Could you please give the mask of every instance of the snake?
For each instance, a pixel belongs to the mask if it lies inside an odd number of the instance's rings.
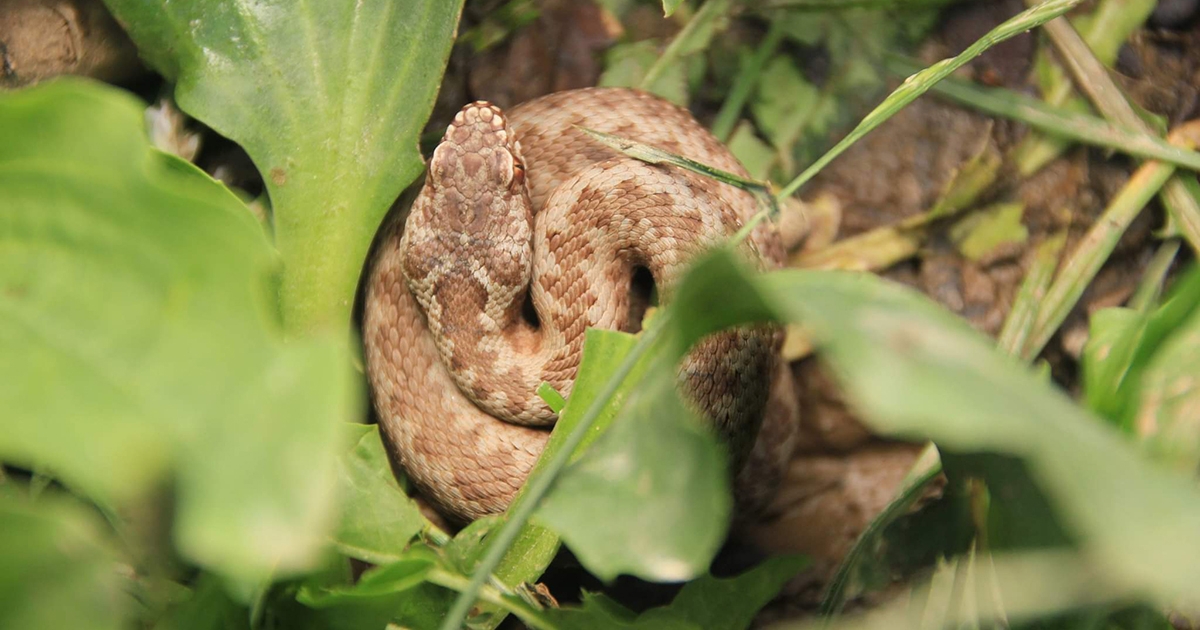
[[[462,522],[505,511],[546,445],[557,415],[536,392],[545,382],[570,399],[588,327],[634,332],[640,325],[633,277],[648,270],[660,304],[668,304],[690,263],[710,248],[726,242],[759,211],[752,194],[684,168],[640,162],[598,141],[584,130],[595,130],[640,142],[743,177],[748,174],[732,153],[685,109],[645,92],[623,88],[588,88],[554,93],[505,110],[483,100],[465,105],[455,116],[426,164],[425,179],[407,212],[396,210],[383,224],[370,260],[363,310],[364,363],[383,441],[407,478],[441,515]],[[778,484],[797,433],[797,406],[790,374],[780,356],[782,330],[763,324],[730,329],[703,338],[679,365],[680,390],[688,405],[706,421],[728,451],[737,505],[757,510]],[[751,229],[740,250],[761,270],[781,266],[785,253],[776,226],[765,220]]]

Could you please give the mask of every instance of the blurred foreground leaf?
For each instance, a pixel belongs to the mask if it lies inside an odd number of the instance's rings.
[[[8,492],[0,492],[0,627],[10,629],[70,628],[84,630],[115,630],[124,626],[121,619],[133,602],[121,592],[123,583],[113,562],[115,555],[100,535],[100,520],[68,497],[44,495],[35,502]]]
[[[1200,575],[1200,543],[1193,534],[1200,528],[1200,498],[1189,477],[1170,475],[1146,460],[1112,428],[1090,416],[1019,363],[997,352],[991,343],[958,318],[918,294],[866,274],[789,270],[755,277],[742,272],[728,253],[718,253],[697,265],[679,290],[677,322],[681,328],[722,321],[727,324],[772,316],[783,321],[803,323],[856,407],[878,432],[899,437],[933,439],[945,453],[1002,453],[1019,458],[1088,563],[1102,566],[1123,588],[1154,596],[1160,601],[1192,601]]]
[[[176,545],[187,558],[247,584],[273,573],[308,567],[333,519],[333,460],[338,449],[338,422],[357,416],[359,397],[344,343],[334,337],[282,343],[270,289],[278,261],[253,216],[229,191],[186,162],[151,149],[143,129],[141,102],[116,89],[78,80],[63,80],[0,97],[0,127],[8,133],[0,147],[0,338],[0,461],[44,470],[106,505],[143,493],[170,469],[177,477]]]

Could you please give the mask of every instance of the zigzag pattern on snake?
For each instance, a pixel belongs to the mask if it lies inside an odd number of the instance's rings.
[[[543,381],[569,396],[579,363],[586,327],[633,330],[630,290],[635,269],[648,268],[665,303],[693,257],[735,233],[758,210],[751,194],[678,168],[646,164],[613,151],[581,132],[579,126],[626,137],[741,175],[747,174],[730,152],[683,109],[648,94],[626,89],[588,89],[551,94],[505,112],[483,101],[467,105],[456,116],[429,162],[425,182],[407,217],[398,214],[385,224],[371,265],[363,321],[366,367],[385,442],[418,489],[444,514],[459,521],[504,511],[545,446],[555,415],[534,392]],[[679,370],[685,398],[711,422],[733,456],[739,505],[748,511],[763,505],[781,475],[796,435],[797,414],[790,376],[778,356],[782,332],[766,326],[732,330],[708,337],[690,352]],[[774,227],[764,222],[751,232],[747,248],[764,268],[780,265],[784,251]],[[533,303],[536,322],[522,312],[527,300]]]

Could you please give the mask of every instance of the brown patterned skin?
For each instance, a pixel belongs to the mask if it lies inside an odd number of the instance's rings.
[[[653,275],[661,301],[669,301],[676,283],[694,256],[729,237],[758,210],[750,194],[680,169],[649,165],[619,154],[587,137],[576,126],[617,134],[744,175],[738,161],[684,110],[645,93],[623,89],[589,89],[558,93],[523,104],[506,115],[488,103],[468,104],[456,117],[429,162],[426,180],[405,222],[396,216],[386,224],[369,276],[363,330],[367,371],[385,439],[414,483],[444,514],[462,521],[505,510],[543,448],[555,416],[534,391],[544,381],[569,396],[579,362],[586,327],[631,330],[630,289],[635,268],[644,267]],[[759,327],[726,332],[703,340],[687,357],[679,371],[687,399],[712,422],[732,453],[741,505],[761,506],[782,472],[796,432],[796,404],[778,355],[782,335],[777,328]],[[745,248],[763,267],[779,265],[784,253],[774,228],[764,222],[752,232]],[[532,324],[522,313],[527,293],[539,320]]]

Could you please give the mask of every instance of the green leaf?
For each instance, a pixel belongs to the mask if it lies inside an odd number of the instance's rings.
[[[832,618],[817,617],[788,624],[789,630],[892,630],[898,628],[938,629],[1012,627],[1083,628],[1113,628],[1108,625],[1082,623],[1076,626],[1060,623],[1025,625],[1028,621],[1079,610],[1104,612],[1103,604],[1128,598],[1131,593],[1099,567],[1071,553],[1059,551],[1028,551],[1019,553],[998,554],[971,552],[944,560],[935,567],[932,576],[915,581],[911,590],[863,613]]]
[[[1177,329],[1148,362],[1141,377],[1139,402],[1133,417],[1135,431],[1145,440],[1154,456],[1182,473],[1193,474],[1200,466],[1200,313],[1193,312],[1192,316]]]
[[[121,592],[125,585],[118,575],[115,555],[100,534],[100,524],[95,516],[76,502],[64,497],[43,495],[35,502],[8,492],[0,492],[0,627],[11,629],[69,628],[103,630],[127,627],[122,619],[133,603]]]
[[[736,127],[728,143],[729,149],[746,168],[751,177],[755,179],[764,180],[768,178],[771,169],[779,159],[773,150],[754,133],[753,126],[749,123],[744,121]]]
[[[658,48],[653,41],[644,40],[637,42],[618,44],[611,47],[605,54],[605,69],[599,78],[597,85],[604,87],[639,87],[647,73],[659,58]],[[687,69],[683,59],[677,59],[661,70],[652,84],[642,88],[678,105],[686,106],[689,99],[687,84]]]
[[[1028,230],[1021,221],[1024,210],[1024,204],[1017,202],[994,204],[971,213],[955,224],[950,230],[950,236],[955,242],[961,254],[970,260],[979,261],[1003,245],[1022,244],[1028,239]]]
[[[343,505],[340,525],[333,540],[343,554],[376,564],[398,561],[411,538],[428,525],[416,504],[401,488],[397,482],[379,434],[378,425],[349,425],[350,430],[361,435],[352,451],[345,453],[339,460],[339,492]]]
[[[1084,390],[1084,398],[1089,409],[1114,421],[1119,421],[1127,402],[1128,388],[1122,390],[1121,385],[1130,369],[1150,316],[1127,308],[1106,308],[1098,311],[1092,315],[1089,324],[1089,337],[1084,347],[1081,362]]]
[[[293,2],[277,0],[256,3],[208,2],[201,0],[109,0],[105,2],[130,34],[144,59],[176,83],[176,99],[183,110],[244,147],[263,176],[273,204],[275,241],[285,262],[279,289],[286,329],[295,331],[332,326],[341,332],[347,328],[359,274],[378,225],[395,198],[423,170],[417,140],[432,108],[461,10],[462,0],[365,0],[361,2]]]
[[[923,549],[929,546],[929,540],[903,540],[897,546],[887,535],[890,527],[903,517],[909,514],[927,492],[929,487],[943,471],[936,448],[930,443],[904,479],[896,495],[882,511],[874,517],[845,556],[826,589],[821,608],[823,616],[839,613],[847,600],[860,594],[861,590],[889,583],[894,575],[901,574],[892,565],[887,557],[894,547],[902,545],[902,552],[910,552],[915,546]],[[953,539],[932,528],[928,528],[917,535],[926,534],[925,538],[935,540],[938,546],[952,544]],[[947,518],[942,521],[953,523],[953,519]]]
[[[442,552],[447,565],[462,574],[467,575],[472,574],[486,547],[483,542],[502,519],[503,515],[492,515],[475,520],[458,532],[447,544],[442,547]],[[547,567],[538,565],[530,568],[530,573],[538,573],[529,579],[534,579]],[[547,536],[553,540],[553,545],[557,550],[557,537],[546,531]]]
[[[420,549],[395,562],[370,569],[352,586],[344,587],[315,587],[311,585],[303,585],[297,595],[297,600],[306,605],[317,608],[323,608],[392,595],[406,591],[424,582],[427,575],[437,564],[436,557],[426,549]]]
[[[1137,409],[1140,405],[1143,374],[1149,364],[1177,331],[1186,327],[1200,306],[1200,268],[1195,268],[1176,282],[1168,298],[1154,312],[1143,314],[1129,309],[1117,308],[1104,309],[1091,316],[1089,339],[1082,358],[1085,398],[1090,408],[1104,415],[1126,429],[1132,429]]]
[[[168,609],[163,617],[157,620],[153,626],[155,630],[250,630],[250,616],[247,610],[232,600],[220,579],[211,574],[205,573],[196,580],[189,596]]]
[[[757,97],[752,101],[750,109],[765,136],[777,150],[791,152],[804,130],[811,125],[821,126],[836,113],[836,104],[832,102],[821,103],[819,89],[806,79],[789,57],[777,56],[770,61],[764,69],[758,85]]]
[[[682,581],[704,573],[726,535],[731,504],[726,460],[712,433],[685,409],[677,394],[673,356],[647,369],[638,393],[622,409],[614,425],[564,471],[534,517],[558,533],[589,572],[608,582],[623,573],[655,581]],[[612,337],[615,344],[631,345],[629,338],[621,333],[590,331],[589,343],[599,344]]]
[[[662,2],[664,17],[669,17],[683,4],[683,0],[662,0]]]
[[[1200,526],[1200,496],[1189,477],[1171,475],[1141,458],[1118,434],[1041,381],[1031,370],[996,352],[992,344],[957,317],[914,292],[865,274],[792,270],[757,276],[746,275],[727,253],[712,256],[695,267],[679,289],[681,295],[689,291],[709,296],[707,312],[680,309],[680,325],[691,319],[711,321],[735,301],[727,290],[734,275],[783,321],[802,323],[863,417],[880,433],[900,437],[933,439],[943,451],[963,453],[986,452],[1012,455],[1020,459],[1058,517],[1088,556],[1109,567],[1126,582],[1166,600],[1191,597],[1200,575],[1200,543],[1193,534]],[[757,305],[736,318],[745,321],[761,317]],[[714,285],[712,277],[727,279]]]
[[[427,548],[414,548],[398,561],[367,570],[355,584],[325,585],[310,582],[301,586],[295,600],[309,608],[301,614],[297,612],[291,622],[309,628],[326,628],[340,630],[371,630],[385,627],[390,623],[400,623],[403,627],[432,628],[447,609],[451,600],[447,591],[426,582],[426,578],[438,565],[438,558]]]
[[[359,394],[340,335],[283,344],[269,289],[277,260],[255,219],[230,192],[191,165],[150,148],[142,125],[143,105],[122,91],[81,80],[62,80],[0,97],[0,126],[8,131],[0,153],[0,307],[0,408],[5,409],[0,432],[0,460],[46,471],[102,503],[117,503],[144,492],[170,469],[177,476],[176,545],[185,557],[245,584],[310,565],[332,519],[334,457],[339,447],[337,422],[357,415]]]
[[[685,585],[669,606],[649,610],[639,616],[639,622],[666,622],[674,619],[685,620],[707,630],[739,630],[748,627],[759,610],[775,597],[786,582],[808,566],[808,560],[798,556],[775,556],[743,574],[729,578],[721,578],[705,575]]]
[[[547,610],[548,616],[563,628],[596,629],[652,629],[665,628],[717,630],[742,630],[748,627],[759,610],[776,595],[785,583],[807,565],[807,560],[794,556],[777,556],[742,574],[731,578],[717,578],[705,575],[686,584],[669,605],[651,609],[637,615],[602,595],[585,593],[582,607]]]

